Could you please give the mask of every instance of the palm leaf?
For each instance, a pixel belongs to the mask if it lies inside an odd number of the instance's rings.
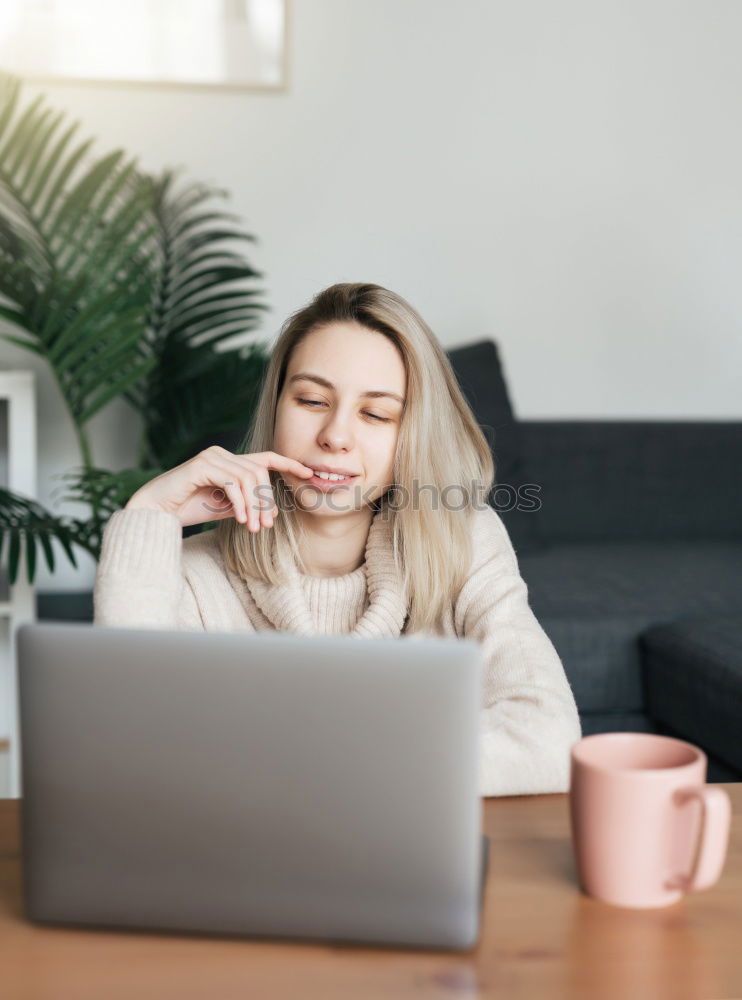
[[[86,161],[90,141],[70,146],[77,126],[64,130],[65,116],[51,113],[42,95],[18,113],[19,80],[0,74],[0,296],[16,328],[14,342],[44,356],[51,365],[73,420],[80,428],[113,399],[146,375],[158,361],[142,352],[153,285],[151,189],[120,149],[90,163]],[[0,336],[10,340],[13,335],[2,331]]]
[[[177,188],[173,172],[167,171],[151,182],[159,252],[158,280],[154,289],[149,317],[148,348],[158,363],[141,383],[135,384],[125,396],[142,415],[145,425],[142,459],[146,464],[167,468],[191,457],[210,438],[225,431],[244,430],[249,423],[267,363],[265,347],[253,344],[249,349],[218,350],[224,340],[253,331],[266,304],[258,300],[259,292],[252,284],[261,276],[235,249],[241,243],[254,241],[254,236],[239,229],[232,214],[212,209],[208,204],[219,192],[195,183]]]
[[[28,583],[33,583],[36,571],[38,552],[42,555],[50,572],[54,572],[55,562],[51,541],[55,539],[59,542],[72,565],[76,567],[77,563],[73,546],[79,546],[97,558],[100,550],[101,526],[72,518],[55,516],[34,500],[0,488],[0,556],[4,558],[7,548],[8,574],[11,585],[17,582],[21,554],[25,551]]]
[[[154,291],[150,321],[153,350],[161,355],[175,336],[187,341],[204,332],[202,302],[204,298],[223,304],[221,314],[217,309],[210,318],[209,327],[216,330],[221,315],[240,310],[240,328],[235,332],[244,333],[254,329],[266,304],[254,301],[256,290],[244,285],[263,275],[233,253],[234,243],[256,240],[253,235],[242,231],[234,225],[235,217],[228,213],[201,210],[201,205],[216,193],[198,184],[189,184],[180,192],[174,190],[174,173],[166,170],[152,185],[155,217],[157,221],[161,265],[158,284]],[[214,229],[213,223],[223,224]]]
[[[236,216],[213,206],[226,193],[200,184],[176,185],[172,170],[154,178],[140,172],[120,149],[91,160],[92,140],[79,139],[79,124],[50,109],[42,96],[20,108],[20,80],[0,72],[0,321],[12,329],[0,331],[1,337],[45,359],[56,377],[80,440],[85,466],[62,475],[64,500],[90,506],[89,520],[55,516],[36,502],[0,489],[0,545],[14,583],[23,553],[31,581],[41,557],[53,571],[55,539],[75,566],[74,546],[80,546],[98,559],[105,523],[146,481],[187,459],[216,436],[238,432],[241,438],[250,421],[269,358],[264,345],[224,349],[224,341],[253,331],[266,307],[253,283],[262,276],[242,255],[240,247],[256,238],[240,229]],[[116,397],[126,398],[144,423],[140,455],[144,468],[114,472],[94,467],[84,425]]]
[[[103,525],[114,512],[124,506],[135,492],[147,482],[164,471],[164,469],[127,469],[114,472],[96,467],[89,467],[70,470],[58,476],[63,482],[52,494],[52,499],[70,502],[87,504],[96,511]]]
[[[105,525],[112,514],[126,504],[131,496],[145,483],[161,473],[163,469],[129,469],[116,472],[95,468],[82,468],[59,474],[62,483],[52,495],[52,499],[88,504],[96,513],[92,518],[85,520],[54,515],[36,501],[0,488],[0,559],[8,549],[8,575],[11,583],[16,583],[21,554],[25,550],[28,581],[33,582],[39,554],[43,557],[50,572],[54,572],[55,562],[52,540],[59,542],[73,566],[78,566],[73,546],[79,546],[98,560]]]
[[[157,379],[151,379],[146,437],[147,455],[156,456],[158,465],[168,469],[187,460],[208,444],[228,433],[242,437],[247,429],[268,364],[268,355],[263,345],[255,344],[237,351],[217,352],[208,344],[196,348],[176,342],[170,345],[161,365],[157,370]]]

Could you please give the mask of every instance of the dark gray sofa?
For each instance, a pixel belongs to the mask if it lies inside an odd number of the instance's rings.
[[[714,699],[713,676],[704,677],[703,664],[675,658],[675,673],[666,666],[661,687],[647,674],[648,656],[642,637],[652,626],[678,624],[692,618],[699,627],[720,618],[736,626],[742,643],[742,521],[738,515],[742,490],[742,422],[523,421],[520,434],[528,466],[541,488],[540,531],[547,544],[519,555],[522,574],[528,585],[531,606],[562,658],[580,710],[584,734],[617,729],[670,733],[671,727],[662,722],[664,700],[675,701],[687,690],[687,697]],[[742,779],[742,717],[738,716],[736,738],[731,730],[732,719],[721,725],[724,738],[715,740],[711,731],[677,734],[701,743],[710,757],[709,773],[721,780]],[[712,745],[725,748],[727,760],[712,760]],[[737,693],[742,695],[742,670],[737,677]],[[652,685],[652,706],[648,705],[647,688]],[[682,712],[664,716],[682,720]]]

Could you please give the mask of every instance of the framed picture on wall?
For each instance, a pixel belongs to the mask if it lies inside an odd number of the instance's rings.
[[[272,90],[284,90],[287,86],[287,25],[289,0],[0,0],[0,68],[23,78],[53,82],[76,82]]]

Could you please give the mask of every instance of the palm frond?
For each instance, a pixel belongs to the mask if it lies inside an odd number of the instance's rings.
[[[81,428],[113,398],[126,392],[155,366],[157,359],[142,352],[154,282],[153,263],[151,186],[143,183],[135,165],[119,149],[90,163],[86,159],[91,140],[73,145],[77,124],[64,129],[65,115],[51,112],[40,95],[19,113],[19,80],[0,73],[0,298],[4,318],[17,329],[1,336],[48,359],[74,421]]]
[[[255,299],[259,292],[248,285],[263,275],[234,251],[234,244],[256,241],[254,236],[241,230],[232,214],[213,210],[203,211],[201,206],[220,192],[192,182],[177,192],[174,172],[166,171],[152,182],[154,213],[158,228],[157,239],[160,250],[159,280],[154,291],[150,321],[150,333],[153,350],[161,355],[173,339],[201,343],[212,342],[226,321],[234,327],[232,335],[251,331],[256,327],[260,312],[268,307]]]
[[[177,188],[173,171],[166,171],[152,182],[160,265],[149,318],[148,347],[159,363],[142,382],[135,384],[125,396],[144,418],[145,428],[142,458],[149,464],[168,468],[191,457],[208,438],[226,431],[243,430],[248,426],[267,365],[267,350],[261,345],[220,350],[223,340],[255,330],[261,312],[267,308],[252,283],[261,276],[235,248],[256,238],[238,228],[234,215],[214,209],[208,203],[223,193],[194,182]]]
[[[56,568],[52,540],[59,542],[72,565],[78,567],[73,546],[78,546],[98,560],[105,526],[113,512],[124,506],[129,499],[142,485],[161,473],[163,469],[130,469],[114,472],[97,468],[78,468],[59,475],[64,484],[52,492],[52,499],[88,504],[96,514],[86,520],[55,515],[35,500],[0,488],[0,562],[4,562],[7,549],[8,574],[11,584],[17,581],[21,554],[25,551],[28,581],[33,584],[38,563],[38,555],[42,555],[50,572]]]
[[[7,549],[8,575],[11,585],[17,582],[21,554],[25,551],[28,583],[34,583],[38,551],[42,554],[51,573],[55,568],[55,558],[51,542],[55,539],[59,542],[72,565],[77,566],[73,545],[77,545],[97,557],[100,550],[100,533],[97,527],[90,523],[71,518],[55,516],[34,500],[0,488],[0,560],[5,561]]]
[[[170,344],[161,364],[156,370],[157,378],[150,379],[146,436],[147,455],[160,466],[171,468],[190,458],[209,442],[225,433],[234,432],[241,437],[249,426],[268,364],[268,352],[262,344],[254,344],[236,351],[217,352],[209,344],[195,347],[176,342]]]
[[[88,504],[96,513],[101,522],[101,531],[104,524],[116,510],[122,508],[139,488],[156,476],[162,473],[164,469],[144,469],[134,468],[114,471],[94,467],[71,469],[57,476],[62,480],[61,485],[51,493],[54,500]]]
[[[248,429],[268,363],[268,351],[263,343],[225,349],[225,341],[254,331],[266,307],[254,282],[261,277],[240,251],[256,238],[241,229],[237,217],[213,204],[227,193],[202,184],[176,185],[172,170],[150,178],[121,149],[91,158],[92,140],[79,137],[79,123],[48,107],[42,95],[21,107],[21,80],[0,72],[0,336],[49,362],[78,433],[84,466],[62,475],[62,500],[90,506],[89,520],[55,516],[35,501],[0,489],[0,553],[5,542],[12,583],[24,550],[31,581],[41,553],[51,571],[55,566],[51,542],[57,539],[74,566],[76,544],[98,559],[105,523],[144,483],[195,454],[211,438]],[[85,424],[118,396],[129,401],[143,421],[141,468],[113,472],[93,466]]]

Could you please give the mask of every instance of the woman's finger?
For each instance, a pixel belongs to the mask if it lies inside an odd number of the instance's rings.
[[[237,520],[243,523],[247,520],[247,515],[242,487],[229,468],[214,464],[211,468],[212,483],[227,496],[231,503],[233,514]]]
[[[253,453],[244,456],[240,456],[259,463],[267,468],[271,468],[283,472],[288,472],[306,478],[310,478],[313,474],[313,470],[309,467],[298,461],[272,451]]]
[[[241,484],[243,493],[246,498],[246,507],[250,531],[258,531],[261,526],[271,527],[273,522],[273,510],[277,510],[271,482],[268,469],[263,465],[250,461],[248,456],[241,456],[242,462],[232,461],[224,463],[233,469]]]
[[[256,463],[251,463],[251,470],[256,477],[257,485],[253,491],[254,497],[253,512],[257,511],[257,519],[264,527],[271,527],[273,523],[273,510],[277,510],[268,468]]]
[[[225,478],[216,485],[225,490],[234,506],[235,515],[239,521],[247,524],[252,531],[258,531],[261,526],[271,527],[278,510],[268,469],[291,473],[304,479],[311,478],[313,470],[299,461],[272,451],[237,455],[220,446],[214,445],[205,450],[200,456],[207,462],[213,472],[214,468],[221,470]],[[240,501],[236,500],[236,491],[239,491]]]

